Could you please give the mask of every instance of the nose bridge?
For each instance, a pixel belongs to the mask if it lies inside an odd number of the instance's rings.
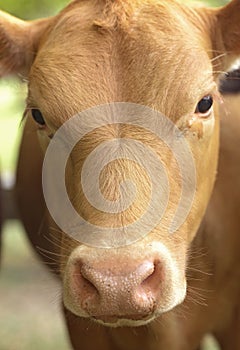
[[[154,262],[149,261],[145,261],[139,264],[135,262],[128,261],[128,268],[126,269],[125,265],[121,264],[121,262],[116,260],[116,262],[109,267],[109,263],[94,267],[87,265],[82,266],[81,270],[83,277],[88,279],[92,283],[100,290],[107,293],[109,289],[113,288],[117,286],[120,291],[124,292],[131,284],[131,288],[134,288],[143,282],[144,278],[145,279],[154,272]]]
[[[173,263],[173,259],[171,251],[172,246],[168,246],[168,241],[163,238],[161,242],[157,241],[152,237],[148,236],[132,244],[117,248],[99,248],[83,245],[78,246],[72,253],[68,263],[72,264],[77,261],[82,270],[83,266],[90,275],[96,271],[100,274],[103,272],[110,277],[113,276],[127,276],[132,274],[133,276],[147,267],[149,263],[155,262],[163,259],[168,265]]]
[[[110,222],[117,227],[122,226],[122,221],[127,224],[131,223],[136,217],[140,217],[144,213],[151,197],[151,182],[146,169],[138,162],[137,147],[129,147],[124,143],[126,142],[122,135],[114,135],[114,131],[111,139],[106,137],[101,143],[94,144],[95,148],[91,144],[91,139],[84,142],[90,145],[91,153],[81,157],[81,163],[76,157],[76,167],[73,169],[74,177],[77,181],[68,185],[71,190],[72,187],[72,201],[74,205],[90,222],[105,225]],[[80,147],[78,153],[84,153]]]
[[[83,232],[84,238],[91,240],[90,244],[103,247],[121,246],[135,241],[151,232],[157,225],[161,225],[165,233],[178,203],[178,196],[180,184],[178,170],[170,148],[152,130],[148,130],[138,125],[123,125],[115,124],[100,127],[83,138],[75,148],[73,155],[73,176],[69,176],[68,186],[71,190],[70,200],[84,223],[79,229],[79,236]],[[99,236],[103,237],[98,245],[97,240]],[[163,129],[167,128],[164,123],[164,118],[163,123]]]
[[[116,248],[99,248],[81,245],[74,250],[70,257],[70,263],[76,261],[80,262],[80,269],[84,265],[87,270],[88,268],[90,275],[94,271],[103,272],[109,276],[125,276],[138,271],[139,265],[146,261],[152,261],[158,256],[159,252],[158,247],[152,247],[152,245],[147,243],[147,239],[143,240],[127,246]],[[164,247],[164,244],[157,244],[160,245]],[[167,250],[167,248],[163,249]]]

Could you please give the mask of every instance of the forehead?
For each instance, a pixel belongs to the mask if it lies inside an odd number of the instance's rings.
[[[84,109],[100,104],[117,101],[141,103],[157,109],[165,114],[177,118],[190,110],[199,98],[210,92],[212,81],[211,63],[209,57],[210,49],[209,38],[194,26],[194,12],[173,1],[153,1],[130,2],[122,0],[121,5],[111,8],[103,8],[103,2],[87,1],[77,1],[72,4],[56,19],[50,32],[44,39],[30,74],[30,98],[38,102],[42,108],[69,116]],[[188,20],[188,16],[192,16],[192,21]]]

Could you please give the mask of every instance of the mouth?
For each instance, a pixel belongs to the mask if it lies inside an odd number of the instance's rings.
[[[101,316],[96,317],[92,316],[91,319],[95,322],[104,326],[109,327],[115,328],[120,327],[137,327],[146,325],[155,319],[157,317],[153,314],[149,316],[143,316],[141,317],[132,315],[120,316],[107,316],[99,317]]]

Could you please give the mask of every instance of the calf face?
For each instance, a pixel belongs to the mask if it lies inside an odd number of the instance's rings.
[[[185,268],[187,263],[187,251],[199,226],[209,200],[214,182],[218,157],[218,127],[219,127],[217,108],[220,98],[217,87],[218,76],[240,52],[239,1],[233,1],[225,7],[218,10],[191,8],[174,1],[74,1],[56,17],[44,20],[27,23],[2,13],[0,19],[1,74],[20,73],[29,76],[29,93],[28,94],[26,113],[28,118],[34,118],[40,142],[45,153],[51,139],[57,139],[58,132],[74,115],[99,105],[106,105],[94,113],[80,114],[72,130],[66,129],[58,138],[64,144],[68,143],[66,130],[81,136],[71,151],[66,168],[66,189],[74,209],[84,219],[84,224],[75,224],[63,210],[57,193],[53,193],[60,217],[65,217],[74,226],[74,232],[81,234],[83,245],[66,232],[61,231],[61,260],[64,305],[78,316],[91,318],[107,325],[143,325],[182,302],[186,293]],[[173,157],[178,144],[175,144],[177,138],[183,138],[191,151],[183,164],[190,176],[184,185],[191,186],[194,177],[194,194],[186,216],[173,232],[169,229],[178,209],[185,179],[181,175],[179,160]],[[107,232],[117,228],[124,237],[127,227],[143,216],[150,202],[154,214],[158,214],[161,203],[165,197],[168,199],[164,207],[164,213],[157,222],[151,222],[151,218],[135,227],[134,238],[128,237],[119,244],[119,237],[107,238]],[[161,162],[168,177],[169,196],[165,196],[167,189],[162,176],[156,176],[156,171],[152,179],[142,159],[146,157],[156,170],[155,160]],[[113,203],[118,202],[122,210],[104,210],[98,205],[93,178],[98,174],[98,190],[107,203],[114,208]],[[147,106],[143,113],[136,107],[137,116],[132,114],[123,117],[122,112],[127,112],[119,102],[127,102],[131,109],[132,103]],[[156,183],[163,184],[160,192],[161,196],[151,203],[151,196],[154,194]],[[164,135],[170,134],[174,147],[160,137],[157,129],[164,130]],[[154,162],[142,151],[140,144],[154,153]],[[87,187],[94,202],[96,199],[97,206],[92,205],[84,189]],[[92,161],[88,161],[94,150],[104,145]],[[131,181],[137,191],[131,191],[131,186],[121,187],[122,183]],[[106,229],[106,237],[98,240],[98,230]],[[130,206],[128,194],[135,192],[135,197]],[[115,143],[110,148],[104,148],[107,143],[114,140]],[[190,168],[188,160],[194,159],[194,169]],[[65,146],[54,153],[57,159]],[[178,152],[184,158],[184,149]],[[55,225],[49,217],[49,226]],[[51,176],[58,177],[58,172],[52,173]],[[81,174],[85,172],[86,176],[81,178]],[[156,116],[152,124],[152,115]],[[174,134],[176,125],[178,133]],[[110,160],[106,165],[105,158]]]

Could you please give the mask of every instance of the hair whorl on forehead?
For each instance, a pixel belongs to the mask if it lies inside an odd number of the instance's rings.
[[[137,0],[92,0],[96,2],[96,5],[100,5],[102,8],[101,12],[101,16],[96,20],[94,21],[94,25],[100,29],[108,29],[115,28],[120,25],[124,25],[133,12],[134,6],[134,2],[136,5]]]
[[[72,0],[68,6],[65,10],[75,6],[80,3],[84,4],[88,4],[92,7],[95,7],[99,14],[93,24],[98,29],[113,29],[121,25],[126,24],[128,20],[131,16],[137,4],[145,2],[141,0]]]

